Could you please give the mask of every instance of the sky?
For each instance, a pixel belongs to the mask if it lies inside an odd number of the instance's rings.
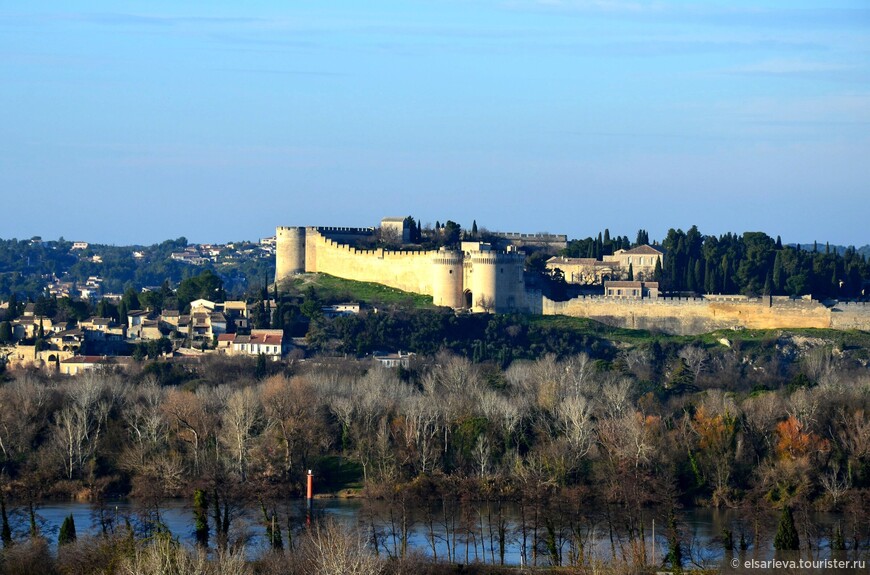
[[[58,238],[116,244],[148,244],[185,235],[191,242],[221,242],[270,236],[278,225],[373,226],[384,216],[411,215],[425,224],[449,219],[501,231],[563,233],[574,239],[604,230],[632,238],[640,227],[661,240],[669,228],[699,227],[704,234],[762,230],[787,242],[825,241],[858,246],[870,243],[870,4],[867,0],[683,2],[632,0],[452,0],[132,1],[5,0],[0,13],[0,238]]]

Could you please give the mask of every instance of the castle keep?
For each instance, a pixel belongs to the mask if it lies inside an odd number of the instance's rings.
[[[412,251],[397,251],[380,248],[368,250],[354,247],[352,242],[372,235],[375,231],[370,228],[278,227],[276,231],[276,281],[283,282],[299,272],[318,272],[353,280],[378,283],[406,291],[433,296],[434,305],[475,311],[504,312],[529,310],[523,276],[524,257],[510,246],[505,250],[497,250],[488,244],[479,242],[462,242],[462,250]]]

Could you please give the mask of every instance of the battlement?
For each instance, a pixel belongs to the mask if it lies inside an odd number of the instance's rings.
[[[333,227],[315,226],[310,228],[321,234],[341,234],[348,235],[346,234],[361,235],[373,235],[376,229],[372,227],[363,228],[349,227]]]
[[[547,241],[554,242],[567,242],[567,235],[561,234],[539,233],[530,234],[526,233],[502,232],[491,232],[494,236],[506,239],[525,240]]]

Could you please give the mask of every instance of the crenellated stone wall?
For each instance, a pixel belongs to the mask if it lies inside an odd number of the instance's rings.
[[[734,295],[691,298],[666,298],[634,299],[599,296],[582,296],[565,302],[555,302],[536,292],[526,292],[523,276],[523,258],[520,254],[481,250],[480,245],[470,251],[394,251],[382,249],[360,250],[345,242],[350,239],[371,234],[370,228],[281,228],[277,230],[276,268],[278,281],[283,281],[300,271],[324,273],[347,279],[378,283],[406,291],[433,296],[434,304],[457,308],[465,307],[468,297],[472,311],[525,311],[545,315],[561,315],[590,318],[617,327],[658,331],[675,334],[692,335],[723,329],[829,328],[870,330],[870,303],[839,302],[830,307],[809,298],[793,299],[781,296],[757,298]]]
[[[637,300],[612,298],[601,296],[583,296],[564,302],[555,302],[542,296],[541,313],[545,315],[561,315],[590,318],[612,326],[634,329],[643,329],[683,335],[695,335],[721,329],[829,328],[870,330],[870,305],[861,303],[842,303],[830,308],[812,299],[792,299],[787,297],[749,298],[741,296],[730,296],[694,298],[661,298]]]
[[[358,281],[375,282],[406,291],[433,296],[434,274],[432,260],[438,253],[434,251],[391,251],[380,248],[371,250],[361,250],[323,235],[317,228],[308,228],[306,232],[306,253],[305,272],[320,272]]]

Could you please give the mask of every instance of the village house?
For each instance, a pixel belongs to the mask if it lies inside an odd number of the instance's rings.
[[[231,334],[218,335],[217,351],[233,356],[240,355],[257,356],[262,353],[268,358],[274,361],[280,360],[282,356],[289,352],[290,344],[284,339],[283,330],[277,329],[253,329],[249,335]]]
[[[593,258],[571,258],[559,256],[555,256],[547,260],[546,267],[551,274],[556,268],[563,272],[565,281],[570,284],[591,285],[603,285],[605,281],[618,280],[628,280],[630,271],[633,280],[643,281],[654,278],[657,261],[661,267],[663,263],[663,252],[655,246],[642,245],[628,250],[617,250],[613,255],[606,255],[600,260]]]

